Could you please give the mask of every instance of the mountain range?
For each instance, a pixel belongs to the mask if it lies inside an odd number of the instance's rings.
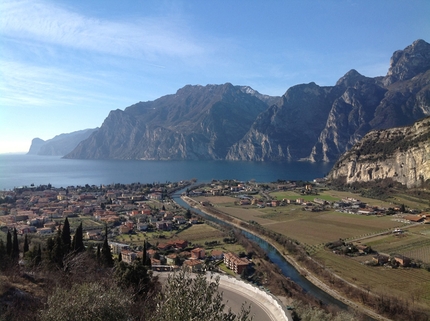
[[[248,86],[235,86],[231,84],[196,86],[188,85],[180,89],[174,94],[164,96],[153,101],[140,102],[125,109],[111,111],[98,130],[82,141],[70,152],[66,154],[65,158],[96,159],[186,160],[210,159],[221,160],[280,161],[335,161],[370,131],[408,125],[430,114],[430,44],[422,40],[417,40],[403,50],[394,52],[387,75],[379,77],[367,77],[352,69],[338,80],[334,86],[320,86],[314,83],[296,85],[288,89],[282,97],[267,96],[259,93]]]

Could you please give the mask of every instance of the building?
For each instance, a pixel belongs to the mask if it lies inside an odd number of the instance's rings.
[[[202,262],[198,260],[192,259],[184,261],[183,265],[184,269],[190,272],[198,272],[202,270]]]
[[[205,249],[200,248],[196,248],[192,250],[191,251],[191,258],[194,259],[204,259],[205,257]]]
[[[229,252],[224,255],[224,262],[226,266],[237,274],[241,274],[248,266],[250,263],[248,259],[244,258],[240,258],[234,254]]]

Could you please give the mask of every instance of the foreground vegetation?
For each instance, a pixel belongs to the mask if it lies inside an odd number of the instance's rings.
[[[207,280],[203,274],[192,277],[183,271],[170,276],[166,284],[162,289],[157,277],[152,275],[150,263],[146,255],[130,264],[118,260],[114,260],[107,242],[107,228],[105,232],[105,239],[101,246],[85,248],[82,237],[82,224],[78,227],[72,239],[67,218],[63,226],[54,238],[48,238],[44,247],[33,247],[31,251],[26,237],[24,244],[19,244],[16,231],[7,234],[7,243],[0,242],[0,320],[27,320],[50,321],[79,320],[89,321],[100,320],[132,320],[161,321],[178,320],[241,321],[252,320],[249,306],[243,306],[240,312],[236,314],[227,309],[222,301],[222,294],[218,291],[219,279]],[[20,251],[24,252],[20,259]]]

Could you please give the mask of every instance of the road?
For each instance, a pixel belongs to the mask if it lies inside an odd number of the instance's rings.
[[[281,311],[274,305],[267,301],[263,295],[250,292],[247,290],[246,286],[238,286],[237,282],[233,283],[227,278],[220,278],[219,289],[223,294],[223,301],[226,305],[227,308],[231,308],[232,312],[239,313],[243,303],[251,306],[251,313],[256,321],[270,321],[291,320],[291,315],[286,318],[281,316]],[[167,279],[169,273],[156,273],[162,283]]]

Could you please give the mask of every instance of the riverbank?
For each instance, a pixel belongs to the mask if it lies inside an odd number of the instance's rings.
[[[389,321],[389,319],[378,314],[359,303],[351,300],[329,286],[320,279],[319,279],[317,275],[302,265],[293,257],[284,253],[284,247],[265,236],[250,230],[243,226],[240,221],[236,219],[233,219],[227,223],[237,228],[257,236],[273,246],[286,261],[291,265],[304,277],[313,284],[336,299],[342,302],[353,309],[367,315],[376,320],[380,320]],[[221,218],[208,208],[199,204],[199,203],[186,196],[181,196],[182,200],[192,207],[197,209],[210,216],[219,219]]]

